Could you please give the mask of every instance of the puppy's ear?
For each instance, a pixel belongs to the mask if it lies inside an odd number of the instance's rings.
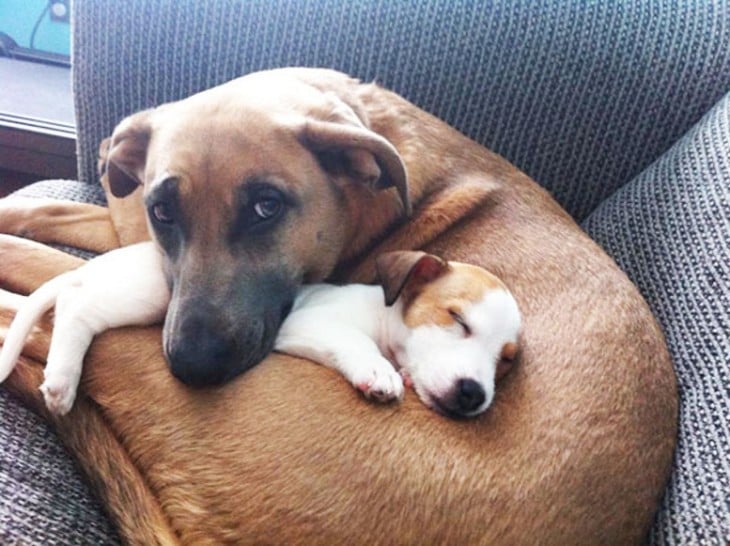
[[[114,197],[121,198],[127,196],[143,183],[147,152],[151,131],[150,120],[151,110],[135,114],[124,119],[115,129],[107,148],[106,172],[110,191]]]
[[[326,93],[331,105],[331,111],[325,116],[313,116],[307,120],[301,132],[301,137],[304,144],[316,154],[324,168],[336,174],[344,174],[374,190],[379,190],[391,187],[396,187],[406,215],[410,215],[411,209],[406,169],[398,152],[388,140],[366,127],[351,107],[332,93]]]
[[[411,295],[425,284],[443,275],[450,270],[449,264],[439,257],[420,251],[394,251],[380,255],[376,260],[376,268],[380,282],[384,290],[386,306],[391,306],[406,289]]]
[[[508,342],[503,345],[500,357],[497,363],[495,382],[499,381],[510,372],[514,365],[518,350],[518,345],[512,342]]]

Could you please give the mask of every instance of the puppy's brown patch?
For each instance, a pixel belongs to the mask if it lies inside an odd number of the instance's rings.
[[[487,291],[497,289],[507,289],[501,280],[482,268],[457,262],[449,262],[452,271],[422,286],[419,292],[409,299],[404,309],[404,323],[411,328],[431,324],[444,327],[455,324],[454,313],[461,314],[464,308],[477,302],[482,299]]]

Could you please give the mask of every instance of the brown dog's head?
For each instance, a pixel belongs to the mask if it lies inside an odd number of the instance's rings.
[[[150,230],[166,255],[166,268],[173,292],[164,328],[164,348],[174,376],[193,386],[224,382],[263,359],[271,349],[279,327],[289,309],[299,284],[326,278],[363,226],[357,224],[362,218],[399,200],[406,212],[410,207],[404,166],[395,148],[384,138],[370,130],[357,105],[345,102],[338,93],[322,91],[298,77],[299,71],[278,70],[249,75],[178,102],[133,115],[121,122],[114,132],[109,149],[107,171],[110,190],[117,198],[127,195],[142,183]],[[345,88],[357,84],[343,75],[322,70]],[[382,191],[393,186],[398,193]]]

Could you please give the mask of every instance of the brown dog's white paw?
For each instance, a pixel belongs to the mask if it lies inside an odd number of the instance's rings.
[[[76,392],[73,382],[66,378],[47,378],[40,387],[42,393],[47,407],[50,412],[56,415],[62,416],[68,413],[72,407],[75,400]]]
[[[399,373],[397,372],[389,365],[383,366],[364,368],[361,372],[357,373],[353,381],[353,385],[369,399],[374,399],[380,402],[388,402],[401,399],[404,393],[404,388],[403,381]]]

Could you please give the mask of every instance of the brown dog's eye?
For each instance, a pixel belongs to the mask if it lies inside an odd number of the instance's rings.
[[[465,336],[470,336],[472,332],[470,328],[461,314],[456,311],[450,308],[448,311],[453,320],[462,327]]]
[[[267,198],[258,201],[254,204],[253,209],[257,216],[264,220],[270,219],[278,215],[281,210],[282,206],[281,200],[274,198]]]
[[[239,208],[229,236],[231,240],[240,242],[244,241],[250,236],[265,236],[278,226],[285,217],[288,209],[297,206],[297,201],[288,193],[277,187],[272,183],[258,179],[246,180],[239,190]]]
[[[158,222],[166,224],[170,224],[174,221],[170,207],[167,204],[160,202],[153,204],[150,209],[152,217]]]

